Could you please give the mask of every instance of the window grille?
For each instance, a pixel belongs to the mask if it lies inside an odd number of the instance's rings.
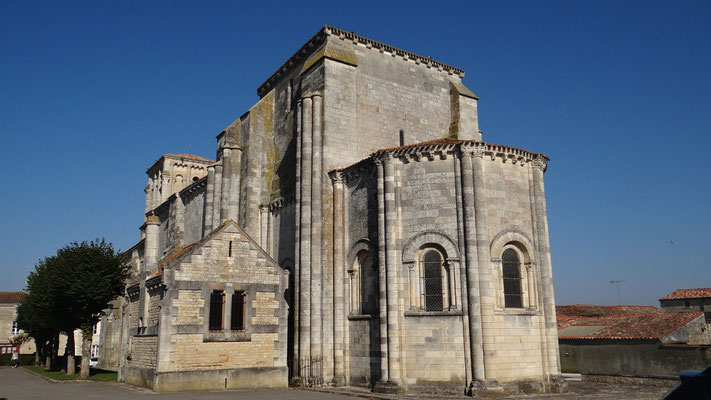
[[[442,265],[442,257],[437,251],[431,250],[425,253],[423,260],[425,295],[425,309],[428,311],[442,311],[443,309]]]
[[[519,257],[515,250],[511,249],[506,249],[502,255],[503,273],[504,296],[505,302],[505,307],[510,308],[522,308],[523,306],[520,264]]]
[[[223,319],[224,297],[224,293],[221,291],[212,291],[210,298],[209,323],[209,330],[223,330]]]
[[[245,330],[245,322],[244,318],[245,312],[245,296],[244,292],[236,292],[232,295],[231,306],[231,330]]]

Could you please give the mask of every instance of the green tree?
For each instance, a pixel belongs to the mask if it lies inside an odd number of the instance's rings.
[[[62,331],[72,338],[74,329],[81,329],[83,334],[82,355],[80,378],[89,378],[89,364],[93,327],[99,320],[103,310],[109,307],[109,303],[123,293],[125,282],[129,273],[129,266],[125,264],[118,252],[114,251],[113,246],[102,238],[92,241],[74,242],[58,250],[56,255],[42,260],[28,278],[28,298],[33,306],[27,310],[34,312],[36,320],[43,320],[38,325],[44,324],[51,332]],[[69,345],[67,374],[73,365],[73,346]],[[27,317],[24,321],[29,325],[36,321]]]

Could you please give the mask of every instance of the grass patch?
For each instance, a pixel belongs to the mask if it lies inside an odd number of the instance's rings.
[[[46,371],[42,366],[29,365],[21,367],[28,370],[51,379],[58,380],[75,380],[79,379],[79,373],[68,375],[62,371]],[[117,382],[117,372],[94,368],[90,368],[90,376],[87,380],[96,381],[101,381],[105,382],[110,381]]]

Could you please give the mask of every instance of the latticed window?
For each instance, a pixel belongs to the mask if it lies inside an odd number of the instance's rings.
[[[223,321],[224,299],[224,293],[221,291],[212,291],[210,298],[209,323],[209,330],[223,330]]]
[[[443,296],[442,273],[442,265],[443,261],[440,253],[433,250],[428,250],[423,257],[425,307],[426,311],[443,311]]]
[[[236,292],[232,295],[231,306],[231,330],[244,330],[245,328],[244,320],[245,310],[245,297],[244,292]]]
[[[523,308],[522,282],[519,257],[517,252],[512,249],[508,249],[503,252],[502,259],[504,293],[505,307],[510,308]]]

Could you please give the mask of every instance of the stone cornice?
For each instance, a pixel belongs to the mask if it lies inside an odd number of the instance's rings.
[[[292,195],[284,197],[280,197],[271,201],[265,205],[263,204],[259,206],[260,209],[265,208],[272,212],[282,209],[290,204],[295,202],[295,197]]]
[[[433,141],[381,150],[372,153],[369,157],[347,167],[332,170],[331,172],[342,172],[347,181],[352,178],[359,175],[361,171],[370,166],[380,163],[389,158],[396,159],[403,163],[425,161],[431,161],[437,159],[445,159],[454,155],[476,157],[489,157],[492,161],[498,159],[505,163],[523,166],[530,163],[533,167],[541,168],[544,172],[549,158],[542,154],[529,152],[518,148],[468,140],[448,139],[438,139]]]
[[[406,60],[412,60],[417,64],[423,64],[430,68],[435,68],[440,71],[444,71],[451,75],[456,75],[463,79],[464,71],[460,69],[434,60],[430,58],[413,53],[370,39],[363,37],[351,32],[347,32],[328,25],[326,25],[313,36],[279,68],[261,85],[257,88],[257,94],[261,97],[267,94],[280,79],[292,71],[295,67],[308,59],[315,50],[325,43],[326,39],[330,36],[337,37],[345,41],[350,41],[354,44],[376,49],[383,53],[388,53]]]

